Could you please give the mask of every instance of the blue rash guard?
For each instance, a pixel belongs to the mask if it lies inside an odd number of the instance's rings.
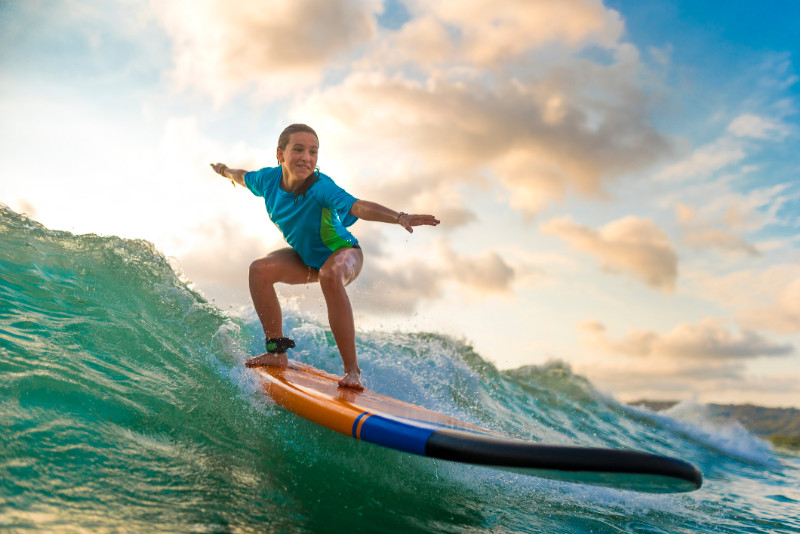
[[[294,193],[281,190],[282,167],[278,166],[245,173],[245,183],[253,194],[264,198],[266,209],[271,220],[279,229],[290,246],[298,253],[305,264],[318,270],[333,252],[344,247],[351,247],[359,243],[346,228],[357,222],[358,218],[349,213],[353,204],[357,199],[335,184],[329,176],[320,173],[319,178],[305,193],[296,198]]]

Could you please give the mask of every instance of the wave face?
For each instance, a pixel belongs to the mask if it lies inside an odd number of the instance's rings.
[[[53,231],[0,205],[0,530],[32,532],[522,532],[800,532],[800,463],[797,457],[775,451],[737,425],[715,426],[703,416],[701,406],[684,405],[664,415],[629,407],[597,392],[590,382],[557,363],[500,372],[464,343],[438,334],[375,332],[358,335],[360,363],[371,389],[512,435],[540,442],[635,449],[680,457],[698,465],[706,476],[703,489],[689,494],[649,495],[557,482],[512,473],[412,456],[347,438],[294,416],[266,399],[255,375],[243,366],[244,358],[263,347],[263,337],[253,311],[222,312],[183,282],[162,255],[148,242]],[[299,344],[291,357],[340,374],[341,362],[327,327],[287,310],[287,331]]]

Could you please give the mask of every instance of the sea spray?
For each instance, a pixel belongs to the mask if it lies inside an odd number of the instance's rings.
[[[356,343],[369,388],[519,437],[540,442],[626,448],[682,457],[702,467],[707,482],[701,490],[688,494],[655,496],[544,480],[508,472],[417,457],[347,438],[297,417],[272,403],[243,359],[263,349],[263,336],[252,309],[220,311],[178,276],[164,257],[148,242],[52,230],[0,206],[0,448],[0,531],[172,532],[799,532],[798,458],[753,446],[745,429],[726,430],[676,413],[654,414],[628,407],[597,391],[590,382],[559,362],[499,371],[465,343],[434,333],[360,332]],[[291,357],[338,374],[342,364],[327,326],[287,309],[286,328],[299,343]],[[751,443],[737,449],[724,444]]]

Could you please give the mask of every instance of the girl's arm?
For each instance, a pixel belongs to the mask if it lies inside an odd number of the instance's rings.
[[[232,183],[240,185],[244,187],[246,186],[244,179],[244,175],[249,171],[238,169],[230,169],[224,164],[221,163],[211,164],[211,165],[215,172],[232,181]]]
[[[435,226],[441,222],[432,215],[412,214],[407,214],[403,212],[397,212],[389,208],[373,202],[362,200],[357,200],[350,209],[350,213],[356,217],[363,220],[396,224],[403,226],[409,233],[413,232],[412,226],[428,225]]]

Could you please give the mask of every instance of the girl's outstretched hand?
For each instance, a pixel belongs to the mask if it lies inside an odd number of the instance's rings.
[[[411,214],[401,213],[398,217],[397,222],[406,229],[409,233],[413,233],[413,227],[422,225],[437,226],[441,222],[434,217],[436,216],[424,214]]]
[[[227,170],[227,165],[220,163],[213,163],[215,164],[210,164],[213,170],[217,173],[223,176],[225,176],[223,173],[226,168]]]

